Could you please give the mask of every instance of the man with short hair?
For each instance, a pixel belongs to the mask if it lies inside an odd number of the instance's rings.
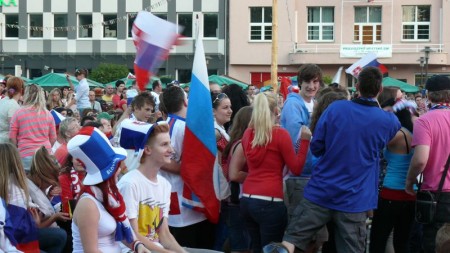
[[[247,90],[247,96],[249,100],[250,103],[254,103],[253,102],[255,95],[256,88],[255,87],[253,84],[249,84],[251,85],[248,85]]]
[[[222,93],[222,90],[220,86],[218,86],[220,85],[214,82],[209,82],[209,84],[210,92],[216,94]]]
[[[162,167],[160,173],[164,177],[172,184],[171,203],[169,215],[169,224],[171,232],[181,246],[193,248],[212,248],[214,243],[214,227],[206,218],[204,214],[186,207],[182,205],[184,182],[180,175],[180,164],[183,151],[183,144],[186,122],[185,124],[188,102],[186,95],[182,88],[176,86],[172,86],[165,91],[163,97],[163,103],[167,111],[168,115],[167,121],[170,127],[170,132],[171,144],[174,150],[171,164]]]
[[[118,187],[123,197],[126,207],[126,213],[132,227],[138,239],[149,249],[156,252],[186,252],[178,243],[169,231],[168,221],[170,204],[171,185],[166,179],[159,174],[160,167],[166,163],[170,163],[170,158],[173,150],[170,144],[169,127],[167,123],[154,124],[150,130],[148,139],[143,147],[143,153],[139,167],[123,176],[118,183]],[[129,252],[128,248],[125,252]]]
[[[107,84],[105,87],[105,93],[102,97],[102,101],[103,99],[108,105],[108,106],[112,108],[113,102],[112,104],[112,100],[114,92],[113,86],[111,84]]]
[[[125,88],[125,82],[122,80],[117,80],[115,84],[116,88],[116,92],[115,93],[112,97],[113,108],[116,109],[122,109],[119,104],[121,99],[122,94]]]
[[[428,79],[426,83],[426,88],[428,91],[428,98],[432,105],[429,111],[417,119],[414,124],[414,132],[413,139],[411,144],[414,149],[414,154],[411,161],[405,187],[405,191],[411,194],[416,194],[413,187],[419,174],[423,172],[423,181],[420,191],[430,191],[435,194],[438,190],[446,162],[450,154],[450,80],[447,76],[441,75],[437,75]],[[445,223],[450,222],[450,181],[447,173],[438,202],[434,222],[423,225],[423,248],[425,253],[435,252],[435,240],[437,231]]]
[[[395,135],[401,126],[396,116],[392,113],[383,111],[379,106],[376,98],[382,90],[382,74],[378,68],[367,67],[360,72],[357,85],[361,97],[352,101],[343,100],[333,102],[321,116],[315,129],[310,148],[313,155],[320,158],[312,170],[311,178],[304,189],[304,197],[293,213],[284,237],[283,245],[292,253],[296,248],[304,252],[315,233],[331,220],[335,227],[335,234],[336,248],[339,253],[350,252],[364,252],[366,233],[366,225],[367,211],[377,208],[378,192],[379,160],[379,153]],[[306,96],[311,96],[315,88],[309,87],[306,91]]]
[[[122,125],[129,123],[139,125],[145,122],[146,124],[150,119],[155,105],[153,97],[147,92],[143,92],[136,96],[133,100],[131,104],[131,110],[127,110],[123,113],[121,117],[114,127],[113,132],[114,137],[113,140],[113,145],[119,146],[121,137]],[[127,152],[127,157],[125,163],[129,171],[136,169],[139,165],[139,153],[137,150],[124,147]],[[133,113],[130,115],[130,111]]]
[[[160,105],[159,95],[161,94],[162,90],[162,85],[160,81],[159,80],[155,80],[152,84],[152,89],[151,93],[155,100],[155,111],[159,111],[159,103]]]
[[[97,115],[97,122],[101,124],[103,126],[99,129],[109,138],[107,139],[112,139],[112,130],[111,121],[114,117],[114,115],[111,115],[106,112],[102,112]]]
[[[292,92],[288,94],[281,113],[280,125],[289,132],[292,142],[295,148],[302,126],[309,126],[310,122],[310,117],[312,113],[315,101],[314,98],[319,90],[323,75],[321,68],[314,64],[305,64],[300,67],[297,75],[297,79],[300,87],[300,93]],[[303,198],[303,191],[310,178],[314,159],[310,151],[308,151],[307,158],[301,175],[297,176],[291,175],[285,181],[286,186],[287,208],[289,220],[291,220],[294,210],[300,203]],[[328,233],[326,227],[318,231],[310,245],[308,247],[310,252],[316,252],[324,242],[328,240]]]
[[[103,112],[101,107],[100,102],[96,101],[95,97],[96,99],[95,91],[91,90],[90,92],[89,90],[89,101],[91,104],[90,108],[97,111],[99,113]]]

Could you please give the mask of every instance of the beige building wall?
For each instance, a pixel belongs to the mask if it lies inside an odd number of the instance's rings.
[[[448,51],[450,44],[450,3],[446,0],[375,0],[371,2],[354,0],[291,0],[287,1],[278,1],[278,38],[279,42],[278,53],[278,72],[295,72],[302,63],[315,63],[322,67],[326,75],[333,77],[340,66],[347,68],[359,59],[358,57],[352,58],[341,58],[341,45],[358,45],[362,42],[355,42],[353,38],[354,32],[355,6],[382,6],[382,22],[381,41],[372,45],[388,45],[392,47],[392,55],[388,57],[379,57],[378,61],[388,67],[390,76],[395,78],[406,79],[408,83],[414,84],[416,75],[420,75],[421,69],[418,59],[424,56],[423,50],[425,46],[429,46],[434,52],[430,53],[428,71],[431,74],[439,73],[450,74],[450,62]],[[250,42],[250,7],[271,6],[273,0],[230,0],[230,28],[229,75],[246,82],[251,82],[251,72],[270,72],[271,54],[271,41],[265,42]],[[402,41],[402,9],[403,5],[431,5],[430,36],[429,41]],[[312,42],[307,40],[307,15],[308,7],[334,7],[334,40],[330,42]],[[347,77],[343,74],[341,80],[342,85],[348,82]]]

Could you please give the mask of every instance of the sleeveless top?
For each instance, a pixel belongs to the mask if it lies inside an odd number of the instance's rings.
[[[92,200],[97,206],[100,215],[98,223],[98,249],[103,252],[118,253],[122,252],[119,243],[120,242],[115,241],[116,222],[114,218],[109,214],[103,205],[99,201],[89,194],[84,193],[80,198],[80,200],[83,198],[88,198]],[[73,253],[80,253],[84,252],[78,227],[74,221],[72,223],[73,247]]]
[[[384,150],[384,156],[387,162],[386,176],[385,177],[383,186],[390,189],[400,190],[404,190],[407,175],[409,167],[412,157],[414,153],[414,150],[409,150],[409,144],[406,139],[406,134],[405,139],[408,154],[396,154],[391,152],[387,149]],[[399,131],[407,131],[404,127]]]
[[[407,201],[414,201],[415,197],[408,194],[404,191],[406,179],[412,157],[414,153],[413,149],[409,150],[409,144],[407,140],[406,135],[403,131],[409,131],[405,128],[401,128],[402,133],[403,132],[406,144],[407,154],[398,154],[390,152],[387,148],[384,151],[384,156],[387,162],[386,174],[383,183],[383,187],[379,195],[384,199],[390,200]]]

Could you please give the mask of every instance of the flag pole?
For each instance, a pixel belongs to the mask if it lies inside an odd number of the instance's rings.
[[[277,10],[278,5],[278,3],[277,5],[278,0],[271,0],[273,1],[272,8],[272,38],[271,67],[271,85],[273,88],[274,93],[278,93],[278,58],[277,60],[278,54],[278,8]]]

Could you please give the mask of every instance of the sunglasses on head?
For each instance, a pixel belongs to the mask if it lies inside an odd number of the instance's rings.
[[[222,100],[226,98],[228,98],[228,96],[224,93],[219,93],[215,99],[214,98],[213,104],[217,103],[215,102],[220,102]]]

